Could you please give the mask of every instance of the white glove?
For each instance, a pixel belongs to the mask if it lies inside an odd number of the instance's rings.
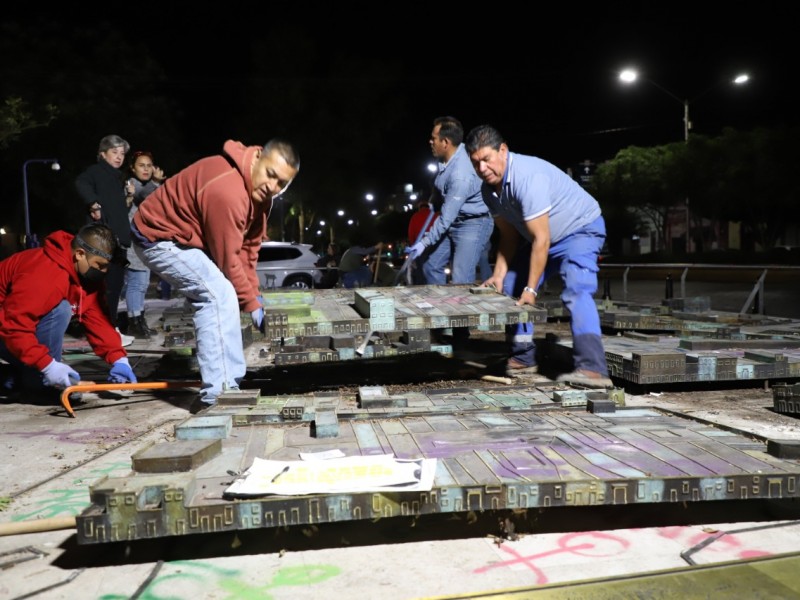
[[[407,250],[409,258],[413,260],[423,253],[426,247],[421,240],[412,246]]]
[[[42,370],[43,378],[45,385],[62,389],[77,384],[80,380],[80,375],[73,369],[67,365],[58,361],[54,360]]]

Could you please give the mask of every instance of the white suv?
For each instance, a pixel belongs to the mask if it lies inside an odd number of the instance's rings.
[[[264,289],[283,288],[297,288],[306,289],[319,287],[323,276],[323,270],[317,267],[316,263],[319,258],[313,251],[311,245],[289,242],[277,242],[271,241],[262,243],[256,268],[260,286]]]

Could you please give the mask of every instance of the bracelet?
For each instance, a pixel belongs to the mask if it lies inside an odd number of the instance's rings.
[[[523,289],[523,292],[529,292],[533,294],[535,296],[533,297],[538,297],[538,293],[537,292],[534,288],[527,286],[526,285]]]

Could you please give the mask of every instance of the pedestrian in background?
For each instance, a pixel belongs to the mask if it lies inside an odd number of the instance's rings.
[[[483,181],[482,192],[485,203],[490,209],[500,233],[499,247],[493,274],[483,285],[493,286],[508,296],[518,298],[517,306],[535,305],[539,287],[548,276],[558,273],[563,283],[561,299],[571,315],[570,324],[573,341],[574,370],[558,377],[560,381],[592,387],[613,387],[608,372],[597,307],[593,296],[597,289],[598,257],[607,235],[600,207],[595,199],[564,171],[540,158],[511,152],[501,134],[492,126],[482,125],[471,130],[466,139],[466,148],[475,170]],[[511,353],[505,366],[508,374],[537,371],[532,322],[506,326]]]
[[[353,238],[355,242],[343,254],[339,266],[340,277],[343,286],[349,289],[365,287],[373,285],[374,275],[370,265],[370,257],[382,251],[384,246],[382,242],[370,245],[367,236],[358,232]]]
[[[336,243],[330,242],[327,247],[327,252],[316,261],[315,266],[324,269],[320,285],[321,288],[328,289],[335,287],[339,279],[339,272],[338,267],[340,258],[338,251],[338,247]]]
[[[130,226],[134,242],[134,250],[148,268],[167,281],[186,298],[193,311],[197,358],[202,384],[199,396],[189,410],[195,415],[216,404],[219,394],[237,389],[246,372],[240,315],[240,311],[249,312],[254,326],[264,331],[264,315],[256,268],[259,250],[266,235],[267,219],[275,198],[285,191],[300,169],[299,155],[289,142],[274,138],[263,146],[247,146],[238,141],[226,140],[220,154],[200,159],[169,178],[140,205]]]
[[[149,327],[145,317],[145,304],[146,294],[150,284],[151,272],[135,252],[128,252],[129,264],[125,272],[125,295],[128,317],[128,325],[126,333],[138,339],[149,339],[157,332]],[[128,212],[129,222],[133,220],[134,216],[143,200],[163,183],[165,177],[162,169],[154,164],[153,154],[148,151],[136,151],[131,156],[129,167],[131,176],[128,180],[127,185],[132,187],[133,195],[128,197]]]
[[[95,164],[88,167],[75,179],[75,187],[86,208],[91,220],[107,225],[117,237],[122,250],[121,255],[127,257],[127,250],[131,244],[127,199],[132,197],[132,192],[126,186],[126,174],[122,169],[126,155],[130,149],[129,142],[117,135],[107,135],[100,140]],[[118,309],[124,282],[125,268],[121,261],[110,263],[106,280],[106,297],[110,321],[118,329]],[[133,342],[134,338],[120,333],[122,342],[125,347]]]

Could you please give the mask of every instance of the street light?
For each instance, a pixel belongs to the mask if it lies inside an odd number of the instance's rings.
[[[680,103],[683,107],[684,141],[688,143],[691,126],[691,122],[689,118],[689,108],[690,100],[681,98],[669,90],[649,78],[645,78],[645,80]],[[626,68],[619,73],[619,77],[620,81],[626,84],[631,84],[637,81],[639,77],[637,70],[630,68]],[[736,85],[741,85],[749,81],[749,75],[743,73],[738,75],[730,82]],[[717,82],[693,99],[692,103],[700,97],[723,82]]]
[[[648,78],[643,78],[648,82],[666,94],[680,103],[683,107],[683,120],[684,142],[688,143],[691,126],[691,122],[689,116],[689,99],[682,99],[672,92],[656,82]],[[625,84],[632,84],[636,82],[639,77],[637,70],[632,68],[625,68],[619,74],[619,80]],[[688,196],[685,200],[686,232],[686,238],[685,247],[687,254],[691,251],[690,228],[690,215],[689,200]],[[735,85],[741,85],[749,82],[749,75],[742,73],[735,76],[730,82]],[[691,101],[693,102],[725,81],[723,80],[715,83],[699,94]]]
[[[28,159],[23,164],[23,191],[24,209],[25,231],[25,238],[26,246],[31,236],[30,225],[27,178],[27,168],[30,163],[38,163],[51,164],[51,168],[53,171],[57,171],[61,169],[58,159]]]

